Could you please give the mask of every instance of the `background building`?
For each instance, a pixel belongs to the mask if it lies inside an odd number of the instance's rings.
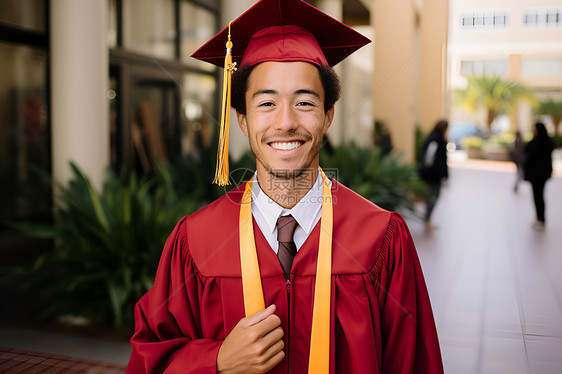
[[[48,221],[52,213],[52,192],[32,170],[36,169],[64,184],[73,175],[68,163],[75,162],[99,189],[103,183],[108,167],[118,170],[153,170],[157,158],[175,161],[187,154],[194,154],[212,146],[218,124],[220,69],[192,59],[188,56],[224,26],[255,2],[251,0],[223,1],[211,0],[1,0],[0,5],[0,156],[0,221]],[[311,3],[336,18],[355,28],[375,41],[336,67],[343,81],[342,99],[336,106],[336,118],[327,136],[333,144],[353,141],[362,146],[372,146],[374,120],[383,120],[390,130],[395,151],[404,154],[404,161],[413,161],[415,126],[419,125],[427,130],[446,113],[444,103],[447,27],[447,0],[381,2],[370,0],[318,0]],[[29,242],[4,226],[0,226],[0,245],[3,251],[14,253],[20,248],[29,248]],[[233,157],[238,157],[249,148],[237,126],[232,126],[231,151]]]
[[[549,98],[562,99],[562,3],[558,0],[493,0],[489,1],[479,0],[472,1],[450,0],[449,43],[449,74],[450,89],[463,88],[466,84],[466,77],[476,75],[497,75],[522,82],[529,87],[538,99]],[[530,129],[533,117],[532,109],[528,103],[521,103],[513,113],[499,117],[494,125],[498,130],[517,129],[525,131]],[[485,123],[484,113],[478,112],[474,114],[465,112],[448,99],[452,122],[472,122],[484,127]]]

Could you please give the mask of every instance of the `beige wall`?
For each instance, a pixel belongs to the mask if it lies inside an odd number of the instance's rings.
[[[448,115],[445,103],[447,86],[446,85],[447,39],[448,29],[448,0],[423,0],[422,11],[420,22],[420,31],[421,37],[420,60],[419,122],[421,127],[426,131],[432,129],[437,120]]]
[[[426,131],[430,130],[438,119],[448,115],[446,103],[447,93],[446,57],[448,30],[448,0],[396,1],[373,0],[371,10],[372,23],[374,27],[375,51],[373,110],[374,118],[383,121],[390,129],[396,153],[403,153],[405,161],[412,162],[414,157],[415,126],[419,125]]]
[[[411,1],[396,1],[374,0],[371,15],[375,33],[374,76],[373,83],[374,87],[373,108],[374,117],[384,122],[390,130],[395,149],[399,152],[404,152],[404,161],[412,161],[414,157],[414,133],[416,118],[416,101],[415,82],[418,71],[416,64],[417,57],[416,36],[416,11]]]
[[[372,84],[374,69],[374,63],[373,56],[375,47],[374,43],[370,43],[354,53],[341,63],[342,71],[342,97],[335,110],[340,113],[341,122],[334,123],[328,134],[331,139],[336,139],[342,142],[355,142],[358,146],[368,147],[372,145],[373,122],[374,124],[372,105],[372,99],[374,92]],[[369,26],[354,27],[359,32],[373,41],[373,28]],[[339,137],[331,136],[339,131]]]

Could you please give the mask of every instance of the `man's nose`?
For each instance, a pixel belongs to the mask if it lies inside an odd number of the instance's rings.
[[[298,126],[297,116],[295,112],[295,108],[294,108],[289,104],[284,104],[280,109],[278,118],[276,122],[276,129],[287,132],[296,129]]]

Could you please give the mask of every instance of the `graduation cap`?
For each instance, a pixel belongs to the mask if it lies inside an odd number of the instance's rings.
[[[192,57],[224,68],[223,105],[222,110],[219,147],[217,161],[217,169],[214,182],[220,185],[228,184],[228,138],[230,118],[230,81],[232,73],[236,70],[236,66],[253,65],[266,61],[304,61],[320,66],[325,65],[334,66],[355,51],[370,42],[370,40],[349,27],[301,0],[260,0],[195,52]]]

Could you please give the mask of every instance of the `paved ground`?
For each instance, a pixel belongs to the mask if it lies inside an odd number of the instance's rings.
[[[463,374],[488,374],[509,373],[556,374],[562,371],[562,178],[551,179],[546,186],[547,228],[544,232],[533,231],[530,226],[535,217],[530,184],[521,183],[518,195],[512,192],[514,177],[512,164],[506,163],[486,163],[484,168],[475,168],[479,163],[452,162],[451,175],[434,212],[434,221],[440,228],[428,234],[419,222],[408,220],[416,243],[430,293],[441,343],[446,373]]]
[[[32,374],[30,373],[51,374],[92,374],[97,373],[102,374],[118,374],[125,373],[124,368],[120,366],[92,361],[41,353],[11,349],[0,348],[0,373],[11,373]]]
[[[518,194],[513,194],[512,185],[514,180],[513,167],[510,163],[468,162],[452,157],[449,183],[444,188],[434,214],[434,221],[440,228],[428,233],[419,221],[407,219],[420,256],[432,302],[441,343],[446,373],[457,374],[557,374],[562,372],[562,178],[553,178],[546,185],[547,214],[547,229],[543,232],[536,232],[529,227],[535,218],[530,185],[522,183]],[[116,364],[125,365],[131,352],[127,342],[115,343],[26,330],[0,328],[0,346]],[[33,355],[19,350],[17,354]],[[73,361],[59,356],[60,361]]]

